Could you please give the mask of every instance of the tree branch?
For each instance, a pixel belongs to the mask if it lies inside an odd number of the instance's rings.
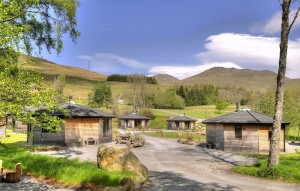
[[[300,9],[300,5],[297,10],[291,23],[289,27],[288,32],[289,33],[297,18],[299,14]]]

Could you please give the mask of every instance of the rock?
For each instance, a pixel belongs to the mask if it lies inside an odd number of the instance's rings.
[[[139,191],[141,186],[139,182],[131,179],[132,178],[128,178],[126,177],[121,180],[120,185],[124,187],[126,191]]]
[[[124,187],[120,186],[118,187],[106,187],[105,186],[104,191],[126,191]]]
[[[143,165],[129,148],[125,147],[115,146],[111,145],[111,146],[102,145],[98,148],[97,155],[97,159],[98,167],[110,171],[131,171],[135,172],[140,183],[142,183],[148,179],[148,169]]]

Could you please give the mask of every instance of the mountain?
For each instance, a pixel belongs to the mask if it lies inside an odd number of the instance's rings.
[[[245,69],[227,68],[219,67],[215,67],[198,74],[180,81],[181,84],[198,84],[203,85],[212,84],[216,86],[223,87],[229,86],[238,88],[242,87],[249,90],[258,91],[265,91],[275,89],[276,85],[276,80],[277,74],[271,71],[267,70],[258,71],[258,70]],[[286,78],[286,82],[287,86],[300,86],[300,79],[292,79]]]
[[[180,80],[173,76],[168,74],[159,74],[154,76],[160,85],[161,84],[171,84],[178,83]]]

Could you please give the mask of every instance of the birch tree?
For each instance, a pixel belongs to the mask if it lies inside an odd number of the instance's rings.
[[[283,107],[284,87],[284,83],[286,70],[287,58],[288,44],[288,40],[290,32],[298,16],[300,10],[299,6],[295,14],[291,16],[291,5],[295,0],[281,0],[280,4],[282,8],[281,38],[280,45],[279,65],[277,77],[277,85],[275,99],[275,112],[273,120],[272,136],[270,140],[270,146],[268,162],[268,168],[271,168],[279,164],[280,140],[280,133],[283,111],[282,113]],[[290,17],[293,18],[290,23]]]

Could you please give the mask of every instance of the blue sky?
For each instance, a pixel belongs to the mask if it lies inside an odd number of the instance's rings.
[[[78,10],[78,30],[82,33],[75,46],[66,35],[63,53],[59,55],[43,52],[41,57],[60,64],[81,67],[87,69],[89,64],[91,70],[107,75],[116,73],[123,74],[137,73],[151,75],[162,73],[167,73],[182,79],[194,75],[212,67],[217,66],[277,71],[279,52],[280,23],[281,9],[278,0],[253,0],[249,1],[233,0],[212,0],[208,1],[200,0],[81,0],[81,5]],[[300,52],[300,43],[299,36],[300,18],[290,35],[287,76],[293,78],[300,78],[298,59]]]

